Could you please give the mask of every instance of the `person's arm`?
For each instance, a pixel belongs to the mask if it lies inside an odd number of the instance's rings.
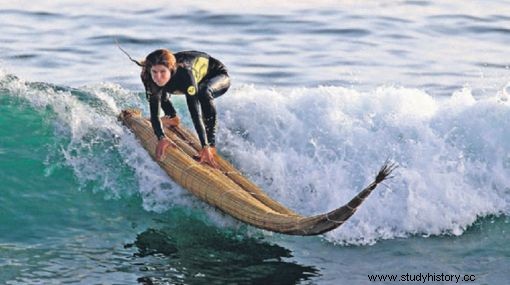
[[[160,120],[160,116],[159,111],[161,103],[161,96],[162,90],[155,85],[155,84],[148,78],[144,68],[142,71],[141,78],[145,88],[146,96],[149,101],[150,111],[150,119],[153,130],[155,134],[158,139],[158,143],[155,152],[156,160],[160,161],[164,159],[166,154],[166,150],[168,146],[177,147],[176,144],[169,140],[165,135],[162,128],[162,124]],[[171,105],[170,107],[166,107],[169,112],[173,107]]]
[[[162,124],[159,116],[160,102],[160,98],[161,94],[160,93],[154,94],[150,97],[150,102],[151,124],[153,128],[155,134],[158,139],[158,143],[155,150],[156,160],[160,161],[164,159],[166,154],[166,149],[170,146],[177,147],[175,143],[170,140],[164,133],[162,128]]]
[[[163,109],[165,116],[169,117],[170,118],[174,118],[176,115],[176,111],[170,99],[170,95],[168,94],[162,94],[161,107]]]
[[[160,99],[161,93],[157,93],[155,94],[150,95],[149,99],[150,109],[150,119],[153,130],[155,134],[158,139],[159,140],[163,139],[165,136],[163,131],[162,124],[160,120],[160,116],[159,112],[160,108]]]
[[[186,92],[187,95],[193,96],[197,95],[198,91],[198,88],[196,80],[194,75],[191,69],[189,68],[186,69],[188,80],[188,82]]]

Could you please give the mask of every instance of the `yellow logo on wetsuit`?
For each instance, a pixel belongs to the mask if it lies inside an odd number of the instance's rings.
[[[195,95],[196,93],[196,89],[195,87],[191,85],[191,86],[188,87],[187,92],[189,95]]]
[[[198,83],[204,78],[207,73],[208,69],[209,59],[204,57],[198,57],[193,61],[192,66],[192,70],[193,76],[195,79],[196,84],[200,84]]]

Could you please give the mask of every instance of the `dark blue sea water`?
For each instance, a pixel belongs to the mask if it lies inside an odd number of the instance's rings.
[[[114,1],[21,1],[0,2],[0,284],[25,284],[508,284],[510,263],[510,63],[507,50],[510,43],[510,2],[506,1],[287,1],[260,1],[252,4],[233,1]],[[325,212],[342,205],[369,182],[388,157],[400,164],[393,178],[377,189],[345,225],[319,237],[292,237],[264,231],[240,223],[205,204],[171,181],[116,118],[122,108],[137,107],[149,114],[139,77],[140,70],[115,46],[115,39],[138,60],[154,49],[164,47],[176,51],[193,49],[205,51],[227,64],[234,86],[216,102],[219,113],[218,150],[272,197],[305,216]],[[185,124],[192,127],[183,98],[176,97],[174,102]],[[369,274],[396,275],[396,281],[370,281]]]

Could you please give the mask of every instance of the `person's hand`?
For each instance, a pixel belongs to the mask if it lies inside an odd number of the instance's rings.
[[[201,150],[200,155],[199,162],[201,163],[208,164],[213,167],[217,169],[219,168],[219,166],[216,161],[215,158],[216,153],[216,149],[213,147],[206,146]]]
[[[159,140],[158,144],[156,148],[156,160],[161,161],[165,159],[166,153],[166,149],[170,146],[171,146],[175,148],[178,146],[176,144],[166,137],[162,138],[164,139]]]
[[[165,116],[161,119],[161,120],[164,126],[168,128],[172,126],[178,126],[180,124],[180,120],[178,116],[176,116],[172,118]]]

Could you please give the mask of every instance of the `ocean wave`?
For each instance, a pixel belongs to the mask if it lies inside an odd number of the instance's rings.
[[[481,216],[510,214],[510,179],[507,174],[510,168],[510,146],[506,143],[510,138],[510,108],[507,86],[493,96],[475,98],[468,87],[457,91],[448,98],[433,96],[422,90],[391,86],[383,86],[367,92],[336,86],[323,86],[314,88],[269,89],[246,85],[234,89],[217,100],[219,115],[218,147],[221,153],[241,169],[245,174],[274,198],[303,215],[322,213],[343,204],[371,181],[382,163],[389,158],[400,164],[395,177],[376,190],[347,223],[338,229],[324,235],[326,240],[340,244],[369,244],[381,239],[422,235],[461,234]],[[172,182],[136,141],[133,135],[115,119],[122,108],[141,107],[147,116],[147,104],[141,95],[124,89],[118,85],[107,83],[78,88],[56,87],[46,83],[28,83],[4,73],[0,77],[0,88],[41,110],[52,109],[56,135],[63,139],[50,160],[71,168],[84,188],[107,193],[112,197],[135,194],[142,196],[144,209],[163,213],[177,204],[201,208],[220,226],[233,227],[232,221],[195,198]],[[191,127],[183,98],[176,97],[178,111],[186,124]]]
[[[99,84],[95,86],[85,86],[79,89],[55,86],[47,83],[30,83],[4,72],[0,77],[0,90],[6,90],[10,96],[19,98],[41,112],[51,111],[51,119],[54,123],[54,133],[58,140],[58,146],[53,148],[54,152],[49,152],[47,162],[49,171],[56,167],[67,167],[71,168],[82,188],[96,192],[103,191],[106,198],[119,198],[135,194],[142,196],[144,208],[150,211],[162,212],[179,203],[185,204],[189,202],[184,198],[185,192],[169,179],[166,175],[139,144],[131,133],[118,122],[117,116],[122,108],[142,105],[142,97],[127,91],[114,84]]]

